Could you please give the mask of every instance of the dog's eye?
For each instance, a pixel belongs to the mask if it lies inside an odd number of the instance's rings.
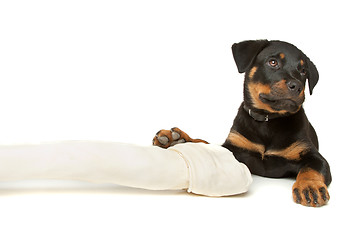
[[[275,59],[270,59],[268,63],[269,65],[270,66],[274,68],[278,68],[279,66],[279,64],[277,60]]]

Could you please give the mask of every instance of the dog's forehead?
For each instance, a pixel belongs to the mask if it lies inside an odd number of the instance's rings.
[[[288,58],[296,60],[298,60],[304,56],[304,55],[300,49],[289,43],[280,41],[271,41],[269,45],[266,47],[259,53],[259,57],[264,58],[272,56],[279,56],[279,55],[283,58]]]

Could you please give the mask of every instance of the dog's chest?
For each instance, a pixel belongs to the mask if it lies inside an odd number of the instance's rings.
[[[267,146],[264,144],[256,143],[250,140],[241,134],[235,131],[231,131],[228,136],[227,140],[234,146],[248,151],[260,153],[262,159],[273,156],[280,157],[284,158],[288,160],[300,160],[302,154],[308,151],[310,147],[306,142],[298,141],[291,142],[285,147],[279,148]]]

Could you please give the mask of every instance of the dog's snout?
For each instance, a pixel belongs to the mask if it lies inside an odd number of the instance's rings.
[[[303,88],[303,87],[300,81],[295,80],[291,80],[286,83],[288,88],[292,93],[296,94],[300,94],[302,92]]]

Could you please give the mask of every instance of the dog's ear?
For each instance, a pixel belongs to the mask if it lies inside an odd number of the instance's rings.
[[[269,42],[266,40],[248,40],[250,41],[245,41],[238,43],[233,44],[232,47],[232,51],[234,59],[238,69],[239,73],[242,73],[249,69],[256,57],[259,53],[262,50],[267,46]]]
[[[313,90],[319,79],[319,74],[317,69],[313,62],[308,58],[307,59],[307,63],[309,72],[308,73],[308,83],[310,94],[311,96],[313,91]]]

